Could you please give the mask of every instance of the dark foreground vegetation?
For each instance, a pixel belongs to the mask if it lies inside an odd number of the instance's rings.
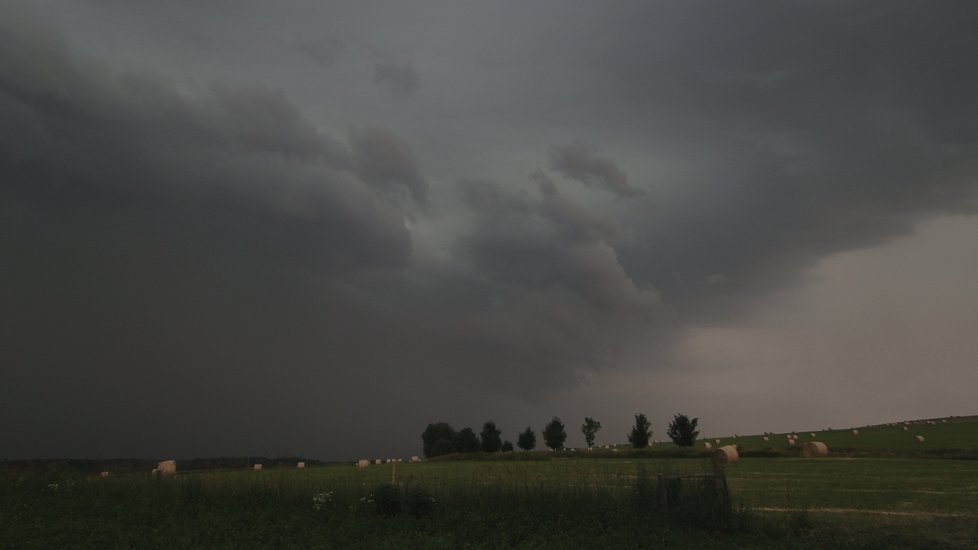
[[[698,548],[763,547],[778,548],[967,547],[978,535],[978,519],[951,514],[925,518],[926,523],[884,516],[865,522],[824,521],[802,509],[773,514],[744,507],[740,496],[755,482],[733,476],[730,495],[718,490],[711,468],[699,461],[681,461],[686,471],[671,471],[672,464],[653,461],[556,460],[549,462],[432,463],[398,467],[398,483],[391,486],[389,466],[359,470],[345,465],[300,470],[281,468],[258,472],[242,470],[182,472],[174,479],[153,479],[146,473],[100,476],[69,470],[25,470],[21,468],[0,471],[0,548],[596,548]],[[779,463],[792,470],[807,468],[793,463]],[[795,499],[815,501],[812,495],[796,494]],[[656,475],[662,472],[672,481],[660,482]]]

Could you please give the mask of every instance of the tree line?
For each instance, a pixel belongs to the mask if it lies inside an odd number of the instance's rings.
[[[422,433],[423,453],[427,458],[456,453],[465,453],[484,452],[489,453],[514,451],[514,446],[510,441],[501,439],[502,432],[491,419],[484,423],[481,432],[477,435],[472,428],[466,427],[457,431],[447,422],[430,423]],[[668,425],[667,434],[678,447],[692,447],[698,435],[698,418],[690,418],[683,414],[676,414]],[[634,448],[640,449],[648,446],[653,432],[651,424],[644,413],[637,413],[631,430],[626,434],[629,442]],[[567,435],[565,426],[559,417],[554,416],[546,425],[542,431],[544,445],[551,450],[563,450]],[[588,448],[593,448],[597,433],[601,430],[601,423],[590,417],[586,417],[580,428]],[[536,434],[530,426],[517,435],[517,446],[524,451],[535,450],[537,443]]]

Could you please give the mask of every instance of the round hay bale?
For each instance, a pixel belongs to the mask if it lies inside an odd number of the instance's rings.
[[[161,471],[157,468],[153,468],[155,469],[152,469],[151,474],[154,478],[155,477],[159,476],[160,472]]]
[[[920,435],[916,435],[915,438],[915,440],[919,443],[923,443],[925,440],[924,436]]]
[[[715,439],[715,444],[719,445],[721,441],[720,439]]]
[[[788,442],[789,445],[792,446],[796,445],[797,441],[794,439],[789,439]]]
[[[803,449],[803,453],[806,458],[815,458],[828,456],[828,447],[822,442],[815,441],[805,442]]]
[[[704,448],[708,450],[713,448],[711,443],[707,441],[708,442],[704,442]]]
[[[253,465],[253,470],[258,471],[262,470],[262,464],[258,463]]]
[[[158,467],[159,473],[162,477],[175,477],[177,472],[175,460],[166,460],[158,463]]]
[[[736,463],[739,459],[739,454],[737,448],[731,445],[727,445],[719,448],[714,453],[714,462],[718,464],[729,464]]]
[[[902,427],[903,431],[909,431],[909,430],[908,426],[905,425]]]
[[[102,478],[108,477],[111,475],[109,471],[104,471],[100,472],[100,477],[104,477]]]
[[[368,459],[359,459],[357,463],[357,467],[360,469],[365,469],[369,466],[370,462]]]
[[[813,432],[811,432],[810,435],[810,437],[815,438],[816,436],[817,435]]]
[[[304,469],[305,467],[305,462],[300,461],[300,462],[297,463],[297,469]]]
[[[763,436],[762,440],[766,442],[769,441],[769,437],[767,436]]]
[[[858,429],[854,429],[853,428],[852,433],[854,436],[858,436],[859,435],[859,431]]]

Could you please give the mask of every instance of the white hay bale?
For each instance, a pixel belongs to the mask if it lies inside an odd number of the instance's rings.
[[[859,431],[858,429],[854,429],[853,428],[852,433],[854,436],[858,436],[859,435]]]
[[[369,466],[370,462],[368,459],[362,459],[358,460],[357,465],[358,469],[365,469]]]
[[[942,423],[946,423],[947,421],[947,419],[942,419],[941,421]]]
[[[737,462],[739,459],[739,453],[736,447],[731,445],[721,447],[714,452],[714,462],[718,464],[731,464]]]
[[[807,458],[815,458],[828,456],[828,448],[824,443],[815,441],[805,442],[803,449],[803,455]]]
[[[811,438],[815,438],[816,436],[817,435],[813,432],[811,432],[810,435]]]
[[[378,458],[374,460],[374,464],[377,465],[378,465],[382,464],[382,460],[379,458]]]
[[[767,436],[763,436],[762,440],[766,442],[769,441],[769,437]]]
[[[160,472],[161,471],[157,468],[153,468],[155,469],[152,469],[151,474],[154,478],[155,477],[159,476]]]
[[[708,450],[711,449],[712,449],[712,444],[709,442],[704,442],[704,448]]]
[[[797,441],[794,439],[788,439],[787,443],[788,441],[789,446],[793,446],[796,445]]]
[[[109,471],[104,471],[100,472],[100,477],[101,477],[105,478],[110,476],[111,475]]]
[[[160,476],[165,478],[174,477],[176,476],[177,469],[175,460],[166,460],[158,463],[158,468]]]
[[[612,452],[619,452],[618,448],[612,448]]]
[[[262,470],[262,464],[258,463],[253,465],[253,470],[258,471]]]
[[[923,443],[925,440],[924,436],[920,435],[916,435],[915,438],[915,440],[919,443]]]
[[[297,463],[297,469],[304,469],[305,467],[305,462],[301,461]]]
[[[714,440],[715,444],[719,445],[721,441],[720,439],[716,439]]]
[[[420,463],[421,461],[420,457],[418,456],[411,456],[410,460],[412,464],[413,463]]]

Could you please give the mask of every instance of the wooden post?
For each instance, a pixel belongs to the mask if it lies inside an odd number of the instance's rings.
[[[391,485],[396,485],[396,460],[392,460],[391,463],[392,467],[391,476]]]

